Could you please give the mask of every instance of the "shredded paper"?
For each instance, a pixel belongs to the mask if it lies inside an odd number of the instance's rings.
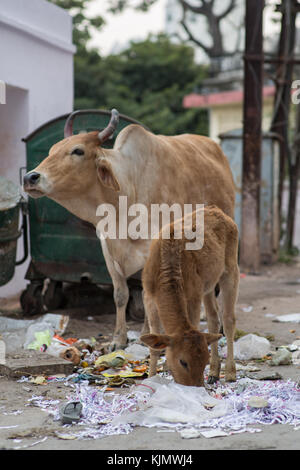
[[[297,384],[291,380],[285,381],[261,381],[244,378],[233,384],[219,384],[207,391],[203,388],[182,386],[164,378],[160,383],[154,382],[151,387],[148,378],[146,387],[133,386],[129,391],[121,393],[107,392],[106,387],[100,388],[91,385],[86,381],[74,385],[73,393],[68,396],[68,401],[80,401],[82,405],[82,415],[77,426],[65,425],[77,439],[100,438],[111,435],[128,434],[137,426],[154,427],[181,431],[192,427],[201,431],[203,436],[227,435],[239,432],[255,432],[260,430],[250,427],[259,425],[286,424],[292,425],[295,430],[299,429],[300,423],[300,390]],[[54,420],[60,420],[60,402],[48,400],[40,396],[35,396],[30,399],[31,403],[53,415]],[[261,407],[250,406],[252,397],[261,397],[265,405]],[[198,419],[189,419],[191,411],[198,404]],[[204,434],[210,430],[215,432]],[[185,415],[184,419],[179,417]]]

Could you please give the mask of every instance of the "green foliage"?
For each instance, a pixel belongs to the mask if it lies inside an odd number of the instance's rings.
[[[95,51],[86,52],[84,56],[78,57],[75,62],[75,108],[95,108],[110,109],[114,107],[122,113],[141,121],[155,133],[174,134],[188,132],[207,134],[208,130],[208,121],[206,111],[194,109],[185,110],[182,106],[182,102],[185,95],[193,91],[205,75],[205,68],[194,63],[194,50],[189,46],[178,44],[172,44],[166,36],[150,36],[146,41],[131,43],[130,47],[118,55],[111,55],[102,59]]]
[[[52,0],[52,2],[69,10],[73,16],[74,26],[73,40],[77,47],[74,63],[75,81],[75,109],[82,109],[95,108],[106,109],[117,108],[119,112],[140,121],[150,128],[153,132],[170,135],[188,132],[208,135],[208,118],[205,110],[183,108],[182,102],[185,95],[192,92],[206,75],[206,68],[196,64],[194,60],[194,51],[192,47],[182,44],[173,44],[165,35],[149,36],[146,40],[139,42],[132,42],[128,48],[119,54],[101,57],[96,49],[87,49],[87,43],[91,36],[91,29],[97,25],[101,27],[104,21],[102,18],[86,19],[84,12],[87,4],[92,0]]]

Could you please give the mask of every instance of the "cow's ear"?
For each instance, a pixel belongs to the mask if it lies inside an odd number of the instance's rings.
[[[140,337],[140,340],[151,348],[159,350],[164,349],[169,346],[171,345],[172,340],[170,336],[163,334],[145,334]]]
[[[112,189],[115,191],[120,191],[120,186],[118,181],[113,172],[111,164],[106,160],[104,159],[99,159],[96,164],[98,178],[105,187]]]

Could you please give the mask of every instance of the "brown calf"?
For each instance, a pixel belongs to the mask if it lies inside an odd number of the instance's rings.
[[[213,384],[220,376],[220,363],[217,340],[222,336],[218,334],[219,328],[218,307],[214,292],[215,286],[219,283],[223,301],[223,326],[227,341],[227,356],[225,370],[225,381],[236,381],[236,371],[233,353],[233,344],[235,325],[235,306],[239,284],[238,251],[238,230],[236,224],[217,207],[211,206],[204,209],[204,243],[202,249],[190,250],[185,249],[185,245],[188,241],[181,230],[182,239],[174,237],[175,230],[181,229],[181,223],[189,223],[194,232],[196,231],[195,219],[197,211],[185,218],[170,225],[170,239],[164,239],[162,229],[159,239],[152,241],[150,253],[143,272],[144,302],[151,333],[141,336],[141,341],[150,346],[150,376],[155,375],[160,350],[166,348],[167,362],[175,381],[184,385],[204,386],[204,370],[209,360],[208,344],[211,345],[210,372],[208,382]],[[198,330],[202,298],[205,306],[209,333],[203,333]],[[162,335],[161,324],[164,330]]]

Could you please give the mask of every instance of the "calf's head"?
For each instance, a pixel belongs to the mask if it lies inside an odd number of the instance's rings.
[[[192,386],[204,386],[204,370],[209,361],[209,356],[208,345],[220,339],[223,335],[216,334],[203,333],[193,329],[179,335],[153,334],[148,334],[141,336],[140,340],[151,348],[157,350],[162,350],[166,348],[166,354],[167,364],[172,373],[175,381],[183,385]]]
[[[102,181],[104,185],[113,187],[113,189],[118,190],[118,183],[113,173],[110,162],[105,158],[105,150],[101,148],[101,144],[111,136],[117,127],[118,121],[118,111],[112,110],[111,118],[108,125],[104,130],[73,135],[72,125],[74,117],[77,112],[72,113],[66,121],[65,130],[65,138],[51,147],[49,154],[35,169],[29,172],[24,176],[23,185],[24,190],[31,196],[35,198],[47,196],[59,202],[71,199],[74,195],[78,196],[84,194],[98,178]]]

